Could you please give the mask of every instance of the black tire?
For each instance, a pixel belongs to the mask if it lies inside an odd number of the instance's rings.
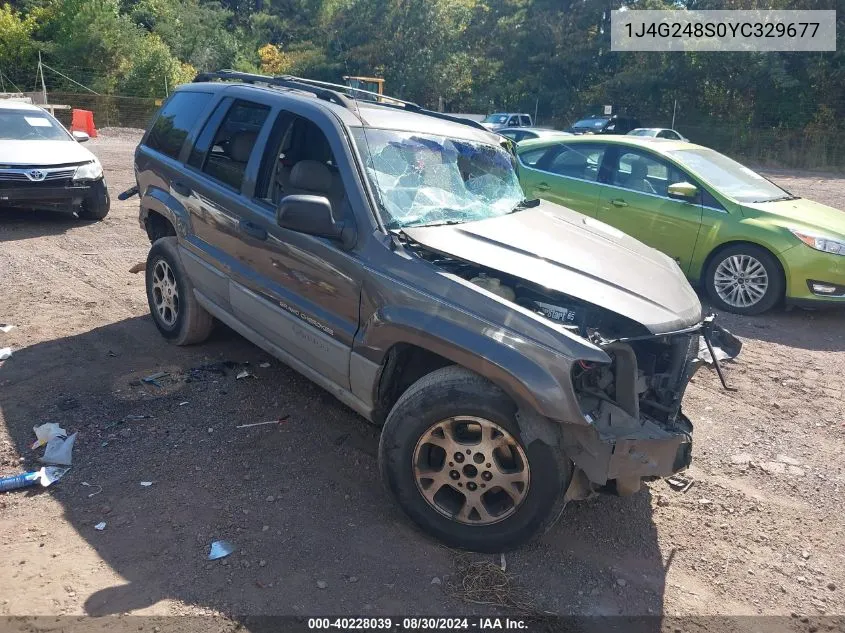
[[[562,506],[563,494],[572,473],[568,460],[561,459],[554,449],[537,439],[528,446],[523,445],[515,419],[516,406],[504,392],[484,378],[462,367],[449,366],[422,377],[402,395],[389,414],[381,434],[379,449],[379,464],[384,483],[405,513],[424,530],[451,546],[483,552],[498,552],[517,546],[548,525],[557,517]],[[482,525],[471,525],[459,522],[434,508],[425,497],[416,483],[414,456],[417,444],[432,426],[454,416],[473,416],[484,419],[506,430],[520,446],[526,458],[530,480],[521,502],[499,521]],[[449,493],[457,490],[451,482]],[[447,470],[447,464],[443,462],[443,473]],[[484,494],[494,494],[493,489]]]
[[[104,178],[93,184],[91,192],[85,198],[77,214],[79,218],[85,220],[98,221],[103,219],[108,215],[110,208],[110,199],[107,187]]]
[[[213,317],[199,304],[194,295],[194,288],[182,265],[178,250],[177,237],[170,236],[160,238],[153,244],[147,258],[145,274],[148,302],[153,319],[162,336],[172,343],[180,346],[199,343],[207,339],[214,326]],[[176,301],[171,303],[174,307],[170,309],[167,318],[161,313],[158,306],[162,305],[160,283],[157,295],[157,275],[169,269],[172,273],[172,280],[167,284],[176,288]],[[162,275],[171,280],[170,275]]]
[[[783,299],[785,287],[784,275],[780,265],[776,258],[766,249],[752,244],[736,244],[721,250],[712,257],[704,273],[704,283],[707,293],[713,304],[718,309],[742,315],[756,315],[761,314],[771,309]],[[745,257],[752,258],[758,262],[766,272],[767,284],[764,294],[752,304],[745,306],[732,304],[724,300],[717,290],[716,276],[720,266],[733,257]]]

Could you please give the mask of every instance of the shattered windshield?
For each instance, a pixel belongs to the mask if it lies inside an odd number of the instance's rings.
[[[508,214],[523,202],[524,195],[515,172],[511,155],[496,145],[421,133],[367,128],[355,130],[356,143],[365,161],[367,175],[379,198],[385,225],[391,229],[417,226],[468,222]]]

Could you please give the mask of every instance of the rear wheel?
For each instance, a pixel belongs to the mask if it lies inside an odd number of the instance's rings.
[[[157,240],[151,247],[146,264],[146,286],[148,301],[152,317],[162,336],[177,345],[187,345],[202,342],[207,338],[213,327],[213,318],[198,302],[194,295],[193,286],[182,265],[179,255],[176,237],[164,237]]]
[[[773,255],[764,248],[749,244],[737,244],[720,251],[711,260],[705,272],[705,285],[713,304],[719,309],[743,315],[754,315],[763,313],[775,306],[784,295],[784,280],[779,264]]]
[[[379,459],[384,482],[407,515],[421,527],[449,545],[480,551],[495,552],[521,544],[548,522],[571,473],[571,468],[562,473],[552,448],[538,440],[527,446],[523,443],[515,419],[516,407],[507,395],[483,377],[461,367],[452,366],[440,369],[422,378],[405,392],[388,416],[380,440]]]

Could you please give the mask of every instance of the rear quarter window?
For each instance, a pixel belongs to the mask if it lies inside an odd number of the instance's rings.
[[[156,118],[145,141],[145,145],[173,158],[178,158],[182,146],[189,133],[200,120],[202,114],[212,97],[212,93],[184,91],[176,93],[163,107]]]

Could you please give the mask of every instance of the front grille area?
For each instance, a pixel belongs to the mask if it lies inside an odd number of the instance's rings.
[[[36,182],[26,179],[22,180],[16,179],[13,180],[0,177],[0,191],[12,189],[23,190],[32,190],[61,188],[73,186],[73,182],[72,177],[63,176]]]
[[[0,183],[6,182],[25,183],[34,183],[49,182],[54,185],[58,181],[72,179],[77,167],[64,167],[62,168],[50,168],[4,169],[0,169]],[[39,171],[44,174],[43,180],[34,180],[27,174],[33,171]]]

